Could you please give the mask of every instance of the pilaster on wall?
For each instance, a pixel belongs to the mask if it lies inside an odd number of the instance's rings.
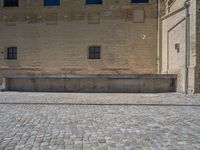
[[[185,48],[186,44],[185,37],[186,29],[185,18],[186,14],[184,4],[185,1],[176,1],[172,6],[174,10],[174,11],[168,14],[164,17],[162,19],[163,26],[162,33],[162,50],[163,56],[162,54],[163,59],[162,64],[162,73],[166,72],[178,74],[178,91],[180,92],[184,92],[185,82],[186,84],[185,77]],[[188,89],[189,93],[195,93],[200,92],[200,36],[200,1],[197,2],[196,0],[190,0],[189,13],[189,22],[190,22],[188,27],[189,35],[188,34],[189,41],[188,39],[189,48],[188,61],[189,59],[188,66]],[[177,24],[177,26],[173,28],[173,32],[171,32],[168,36],[168,32],[173,24]],[[176,44],[180,45],[180,51],[178,52],[176,48]],[[182,19],[181,23],[178,23],[181,19]]]
[[[158,0],[158,44],[157,59],[157,73],[160,74],[162,73],[162,19],[161,19],[165,14],[165,10],[166,6],[165,5],[165,1],[161,0]]]

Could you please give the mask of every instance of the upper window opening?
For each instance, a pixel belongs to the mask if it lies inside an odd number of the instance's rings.
[[[149,3],[149,0],[131,0],[131,3]]]
[[[86,4],[103,4],[103,0],[86,0]]]
[[[19,3],[19,1],[17,0],[4,0],[4,7],[18,7]]]
[[[60,0],[44,0],[44,6],[59,6],[60,4]]]

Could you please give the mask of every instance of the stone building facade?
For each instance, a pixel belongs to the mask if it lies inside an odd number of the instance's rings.
[[[199,22],[200,18],[200,2],[197,0],[192,0],[188,1],[184,0],[166,0],[166,15],[162,17],[162,73],[172,73],[178,75],[178,81],[177,90],[181,92],[186,90],[184,89],[188,87],[188,92],[193,93],[200,92],[200,66],[199,68],[200,63],[199,59],[200,55],[199,56],[200,50],[199,44],[200,30],[200,26]],[[186,63],[186,56],[187,58],[187,66]],[[187,51],[187,56],[185,55]],[[188,13],[187,11],[188,8]]]
[[[1,16],[0,20],[1,36],[1,59],[0,64],[2,73],[9,71],[16,72],[20,70],[24,72],[67,73],[141,73],[156,73],[157,30],[157,4],[157,0],[153,0],[149,3],[135,4],[127,0],[104,0],[102,5],[87,5],[85,0],[60,0],[60,6],[44,6],[44,0],[19,0],[19,7],[4,7],[3,1],[1,1]],[[101,46],[101,59],[97,60],[88,59],[88,46]],[[6,48],[16,46],[18,50],[18,56],[17,60],[9,60],[5,59]]]
[[[176,6],[182,5],[182,3],[177,3],[179,0],[169,7],[167,7],[167,13],[161,21],[160,18],[163,14],[165,0],[151,0],[33,0],[17,0],[17,6],[12,7],[6,6],[6,0],[1,0],[0,4],[0,71],[1,89],[31,91],[87,91],[132,92],[165,92],[174,91],[176,84],[176,74],[178,74],[178,91],[184,91],[182,87],[182,77],[180,72],[183,58],[179,56],[176,58],[170,56],[171,62],[180,57],[180,64],[174,70],[170,68],[171,64],[167,65],[170,69],[166,70],[166,52],[165,33],[167,29],[167,24],[173,16],[167,17],[171,12],[176,11]],[[199,85],[195,76],[190,84],[195,89],[194,92],[198,91]],[[200,76],[196,71],[196,76]]]

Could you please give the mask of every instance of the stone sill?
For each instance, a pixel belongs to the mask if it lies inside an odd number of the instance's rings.
[[[168,78],[176,79],[177,77],[177,75],[173,74],[5,74],[1,76],[0,77],[5,78],[53,78],[57,79],[74,78],[80,78],[84,79],[95,78],[119,79],[160,79],[170,79]]]

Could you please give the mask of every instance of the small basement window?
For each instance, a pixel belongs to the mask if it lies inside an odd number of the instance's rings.
[[[131,3],[149,3],[149,0],[131,0]]]
[[[19,3],[19,1],[17,0],[4,0],[4,7],[18,7]]]
[[[103,4],[103,0],[86,0],[86,4],[88,5],[89,4]]]
[[[44,0],[44,6],[59,6],[60,4],[60,0]]]
[[[99,46],[93,46],[89,47],[89,56],[88,54],[89,58],[90,59],[100,59],[100,55],[101,47]]]
[[[9,59],[13,60],[17,59],[17,47],[10,47],[8,48],[7,49],[7,59],[8,59],[11,60]]]

